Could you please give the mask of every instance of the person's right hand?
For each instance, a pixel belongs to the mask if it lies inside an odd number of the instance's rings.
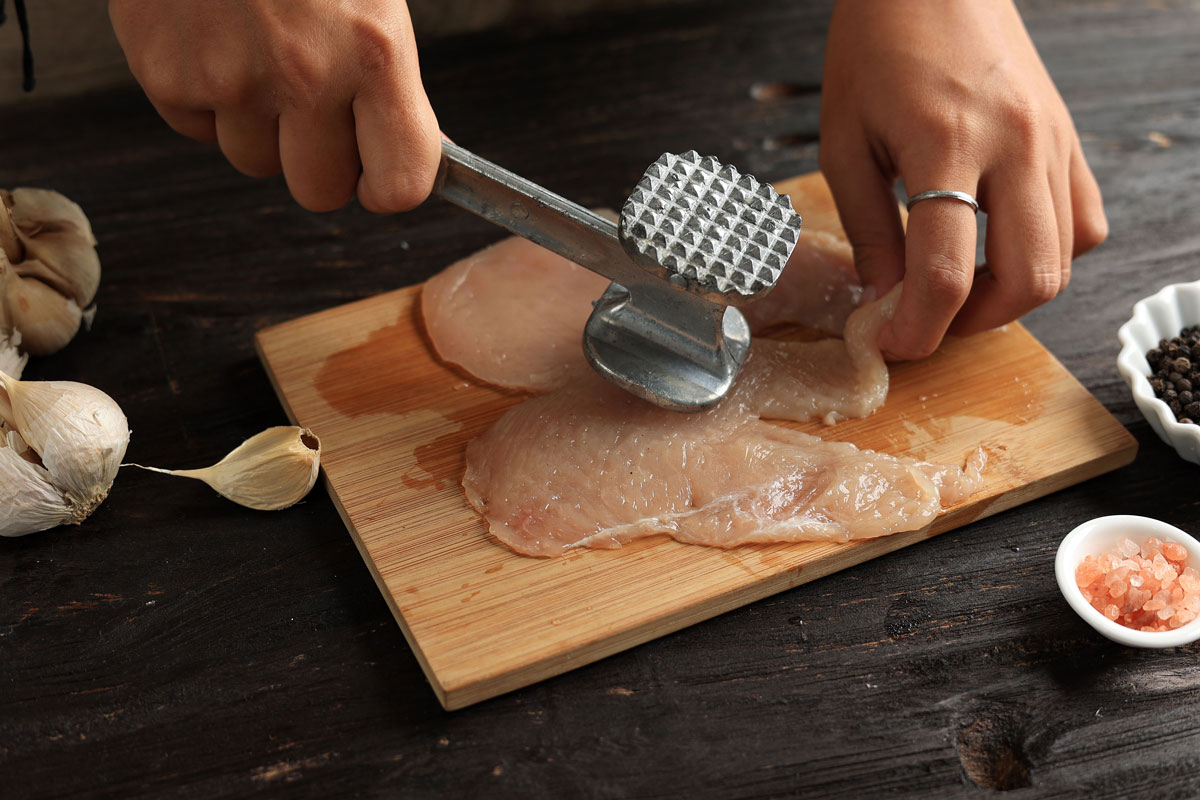
[[[924,358],[935,350],[946,333],[965,336],[1005,324],[1055,297],[1069,282],[1073,259],[1098,245],[1108,233],[1100,190],[1088,166],[1071,116],[1040,59],[1012,0],[837,0],[830,25],[823,82],[820,159],[855,254],[856,267],[865,284],[881,296],[903,279],[903,288],[893,321],[880,332],[879,346],[893,360]],[[977,223],[972,208],[957,200],[931,199],[914,206],[904,230],[891,188],[899,176],[910,196],[928,190],[955,190],[975,196],[987,216],[986,271],[975,270]]]
[[[109,0],[110,18],[132,71],[156,109],[173,129],[197,140],[217,143],[230,162],[247,176],[264,177],[283,171],[292,195],[305,208],[321,212],[342,206],[356,193],[363,207],[376,212],[404,211],[418,205],[430,194],[440,157],[440,130],[420,80],[416,46],[407,8],[401,0]]]

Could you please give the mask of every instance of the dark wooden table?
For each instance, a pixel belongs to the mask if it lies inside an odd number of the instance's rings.
[[[1074,116],[1107,201],[1112,239],[1079,263],[1067,294],[1027,317],[1026,324],[1141,441],[1134,465],[969,527],[771,598],[544,683],[452,714],[442,711],[323,489],[285,513],[254,513],[222,501],[200,484],[136,472],[121,475],[110,498],[84,526],[0,542],[0,797],[243,797],[262,791],[325,797],[976,796],[1013,788],[1017,796],[1200,797],[1200,646],[1138,652],[1102,640],[1067,608],[1052,579],[1056,543],[1084,518],[1115,512],[1143,513],[1200,532],[1200,474],[1152,436],[1115,370],[1116,330],[1135,300],[1168,283],[1200,278],[1200,18],[1194,3],[1028,2],[1025,18]],[[80,202],[94,220],[105,268],[95,327],[58,355],[31,363],[27,377],[77,379],[110,391],[132,420],[130,460],[161,465],[205,466],[254,431],[286,420],[253,351],[252,332],[266,325],[418,281],[498,235],[485,224],[436,202],[412,214],[379,219],[354,207],[328,215],[307,214],[290,201],[282,181],[241,178],[214,151],[171,134],[135,89],[60,101],[26,104],[0,113],[0,186],[53,186]],[[515,31],[427,43],[423,66],[443,127],[461,143],[586,204],[618,204],[645,165],[666,149],[697,147],[772,179],[815,168],[821,55],[827,4],[757,0],[577,20],[537,34]]]

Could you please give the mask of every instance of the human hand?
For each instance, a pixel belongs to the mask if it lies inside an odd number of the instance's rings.
[[[264,177],[283,171],[292,194],[301,205],[313,211],[331,210],[345,204],[356,192],[363,206],[377,212],[404,211],[421,203],[431,191],[440,157],[440,137],[437,122],[422,85],[411,24],[404,0],[109,0],[112,24],[133,72],[157,110],[172,128],[196,140],[217,142],[230,163],[249,176]]]
[[[880,332],[879,345],[891,359],[913,359],[932,354],[946,332],[965,336],[1009,322],[1056,296],[1069,281],[1072,258],[1092,249],[1108,235],[1099,187],[1086,164],[1070,115],[1039,58],[1011,1],[959,2],[951,0],[837,0],[828,34],[821,116],[820,165],[831,186],[863,282],[881,295],[903,278],[904,284],[894,320]],[[905,236],[892,191],[895,178],[901,177],[910,196],[932,189],[955,190],[974,195],[987,215],[986,271],[975,272],[976,222],[970,205],[951,199],[928,200],[912,206]]]

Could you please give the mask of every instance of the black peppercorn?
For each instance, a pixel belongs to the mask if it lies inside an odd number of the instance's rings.
[[[1146,358],[1151,368],[1150,385],[1156,396],[1166,402],[1177,420],[1191,424],[1200,417],[1200,324],[1183,328],[1177,337],[1159,340],[1158,346],[1147,351]]]

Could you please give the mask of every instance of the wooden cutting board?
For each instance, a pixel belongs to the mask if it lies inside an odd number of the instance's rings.
[[[523,396],[479,384],[433,357],[419,318],[419,285],[310,315],[259,332],[257,348],[292,421],[315,430],[323,443],[323,471],[333,500],[445,709],[456,709],[561,673],[729,610],[974,521],[1127,464],[1136,454],[1136,441],[1019,323],[961,341],[949,340],[928,360],[894,366],[888,403],[874,415],[827,428],[815,422],[794,428],[898,455],[959,464],[979,444],[989,453],[985,488],[964,504],[947,509],[926,529],[861,542],[784,544],[723,550],[678,544],[664,537],[642,540],[617,550],[574,552],[552,560],[518,556],[491,538],[482,519],[467,503],[460,486],[466,445]]]

